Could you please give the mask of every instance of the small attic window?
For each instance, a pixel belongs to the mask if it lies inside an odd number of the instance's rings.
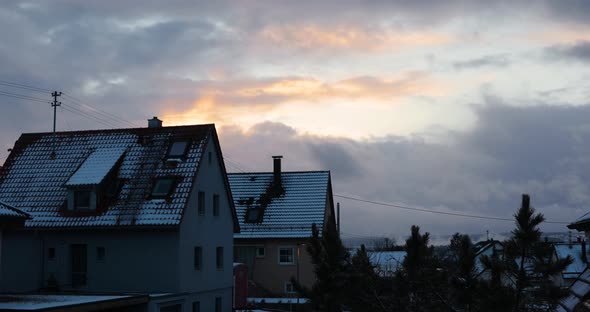
[[[74,209],[77,210],[87,210],[91,208],[91,197],[92,193],[91,190],[76,190],[74,194]]]
[[[156,179],[151,193],[151,196],[155,198],[161,198],[169,196],[171,194],[173,186],[174,186],[175,179],[170,177],[168,178],[160,178]]]
[[[167,158],[180,158],[185,156],[188,150],[189,145],[189,141],[174,141],[170,146],[170,147],[168,151]]]
[[[260,222],[261,217],[260,208],[248,208],[246,214],[246,220],[244,220],[248,223],[256,223]]]

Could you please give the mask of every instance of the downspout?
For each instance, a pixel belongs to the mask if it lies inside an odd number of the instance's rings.
[[[40,285],[39,290],[41,290],[44,288],[45,270],[45,238],[42,238],[38,230],[37,231],[37,235],[41,237],[41,270]]]

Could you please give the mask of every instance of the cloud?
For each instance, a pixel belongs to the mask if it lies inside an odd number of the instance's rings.
[[[489,55],[478,58],[456,62],[452,65],[457,69],[472,69],[482,67],[484,66],[503,67],[510,65],[510,60],[508,56],[504,54],[498,55]]]
[[[582,62],[590,62],[590,41],[579,41],[574,44],[564,45],[556,45],[549,47],[545,49],[545,54],[548,58],[556,60],[570,60]]]
[[[331,169],[335,193],[382,202],[398,203],[442,211],[510,218],[518,207],[522,193],[530,193],[533,205],[551,221],[572,221],[586,211],[590,193],[590,165],[590,128],[585,117],[590,113],[589,106],[556,106],[540,105],[524,107],[511,106],[497,99],[487,99],[486,103],[475,110],[479,121],[471,131],[449,133],[449,143],[431,143],[416,137],[386,137],[369,140],[353,140],[336,137],[320,137],[288,129],[288,135],[269,136],[269,131],[253,129],[246,131],[235,128],[220,128],[220,136],[224,154],[249,166],[248,170],[271,170],[270,155],[281,154],[285,156],[284,163],[286,170]],[[371,205],[335,198],[343,203],[343,230],[345,234],[406,234],[411,224],[416,224],[433,233],[450,233],[458,230],[470,233],[485,233],[486,229],[497,232],[508,231],[514,225],[510,222],[504,222],[440,216]],[[565,231],[565,225],[546,225],[544,231]],[[272,126],[281,129],[276,123]]]
[[[336,50],[343,53],[363,51],[368,52],[396,51],[415,47],[443,45],[451,43],[454,39],[447,34],[434,32],[420,31],[408,31],[392,29],[372,28],[366,30],[358,27],[344,26],[328,26],[304,25],[274,25],[265,27],[260,33],[261,41],[289,49],[318,50],[328,50],[332,52]]]

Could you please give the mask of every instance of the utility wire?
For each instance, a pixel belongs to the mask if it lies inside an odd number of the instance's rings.
[[[64,105],[62,102],[62,109],[63,109],[67,111],[97,122],[110,128],[118,128],[118,126],[113,124],[106,120],[97,117],[93,115],[89,114],[74,107],[68,106],[70,105]]]
[[[0,80],[0,85],[17,88],[24,89],[37,92],[44,93],[52,92],[52,90],[37,87],[29,85],[22,84],[8,81]]]
[[[385,203],[358,198],[336,194],[334,194],[334,197],[337,197],[355,201],[377,205],[397,208],[406,210],[437,214],[444,215],[460,217],[492,220],[505,221],[509,221],[513,222],[515,220],[511,218],[506,218],[486,216],[471,214],[454,213],[450,212],[445,212],[427,209],[413,207],[401,205]],[[545,221],[545,223],[558,224],[568,224],[571,222]]]
[[[41,98],[33,97],[25,95],[8,92],[2,91],[0,91],[0,96],[4,96],[9,97],[20,99],[27,100],[35,102],[45,103],[45,104],[49,103],[49,101]]]
[[[72,96],[67,93],[64,92],[63,95],[69,99],[69,101],[81,106],[87,107],[89,109],[107,118],[109,118],[120,123],[131,125],[135,127],[140,127],[140,126],[133,122],[102,110],[95,107],[89,104],[84,102],[77,98]]]

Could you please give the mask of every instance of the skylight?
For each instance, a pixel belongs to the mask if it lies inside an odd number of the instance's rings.
[[[249,208],[246,213],[246,222],[249,223],[255,223],[260,222],[260,216],[261,218],[260,212],[260,208]]]
[[[152,197],[165,197],[171,194],[172,188],[174,184],[174,178],[160,178],[155,181],[155,182],[151,193]]]
[[[85,185],[96,185],[100,184],[121,158],[124,154],[126,147],[119,147],[115,148],[104,148],[95,150],[92,154],[90,154],[80,167],[70,178],[67,182],[65,186],[74,187]]]
[[[167,156],[171,158],[178,157],[183,157],[186,153],[188,149],[188,141],[176,141],[171,144],[171,145],[168,151],[168,155]]]

